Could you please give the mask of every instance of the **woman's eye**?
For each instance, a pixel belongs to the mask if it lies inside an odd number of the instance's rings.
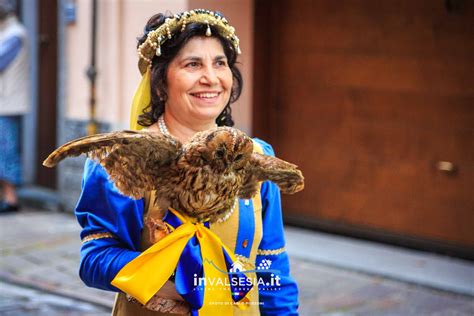
[[[226,61],[222,60],[220,60],[216,62],[216,65],[219,66],[227,66],[227,65]]]
[[[191,63],[187,63],[186,66],[188,68],[196,68],[200,65],[199,64],[198,62],[189,62]]]

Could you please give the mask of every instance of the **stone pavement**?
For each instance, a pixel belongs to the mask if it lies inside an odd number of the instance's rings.
[[[37,290],[16,285],[0,282],[0,314],[3,316],[57,316],[61,315],[76,316],[86,315],[91,316],[110,316],[110,308],[99,306],[85,302],[81,302],[74,299],[52,294],[41,290]]]
[[[286,227],[286,244],[290,256],[345,269],[353,271],[358,271],[374,275],[378,275],[406,282],[425,286],[441,290],[474,296],[474,263],[457,258],[384,244],[324,233],[293,227]]]
[[[80,228],[72,214],[41,211],[31,209],[15,214],[1,214],[0,219],[0,249],[2,257],[0,264],[0,315],[104,315],[104,311],[110,310],[113,302],[113,294],[83,286],[77,274],[80,247],[79,234]],[[474,301],[472,296],[457,294],[445,291],[440,291],[383,277],[357,272],[320,263],[300,257],[291,257],[292,273],[299,285],[300,293],[300,315],[474,315]],[[27,307],[35,303],[39,312],[41,302],[50,302],[54,297],[60,310],[43,308],[47,312],[26,313]],[[309,238],[312,232],[306,232]]]

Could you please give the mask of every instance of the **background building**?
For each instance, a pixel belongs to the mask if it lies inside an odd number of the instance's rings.
[[[238,127],[273,144],[279,156],[298,164],[305,173],[307,186],[304,192],[292,197],[284,197],[285,217],[289,222],[324,230],[448,253],[473,258],[474,240],[474,102],[474,0],[377,1],[281,0],[168,1],[162,0],[99,0],[97,12],[97,118],[100,131],[127,128],[130,101],[139,80],[135,42],[148,18],[154,13],[168,10],[173,13],[200,7],[221,11],[237,29],[243,53],[241,60],[245,83],[243,96],[233,107]],[[24,154],[25,176],[28,183],[58,191],[64,210],[71,211],[79,193],[83,159],[69,160],[53,171],[39,166],[50,151],[67,140],[84,135],[89,117],[90,88],[85,73],[90,62],[91,40],[92,0],[23,0],[20,7],[24,21],[31,32],[35,79],[31,88],[36,97],[24,131]]]

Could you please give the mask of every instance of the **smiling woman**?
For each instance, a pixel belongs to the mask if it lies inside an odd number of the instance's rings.
[[[232,199],[232,203],[222,210],[218,219],[206,218],[201,221],[237,259],[234,263],[246,269],[245,276],[254,282],[241,288],[222,288],[213,292],[196,285],[194,280],[210,267],[194,263],[188,253],[183,252],[184,259],[190,261],[176,267],[170,262],[157,261],[155,273],[139,284],[138,295],[128,295],[112,285],[120,272],[135,264],[156,240],[163,238],[172,227],[173,209],[160,209],[154,190],[140,200],[121,195],[114,186],[102,166],[88,159],[85,167],[82,193],[76,208],[76,215],[83,228],[81,235],[83,242],[81,253],[80,276],[88,286],[119,292],[113,315],[160,315],[172,313],[215,315],[239,314],[252,315],[266,314],[293,315],[298,311],[298,292],[296,284],[289,274],[289,262],[285,247],[279,190],[276,184],[268,181],[258,185],[260,189],[251,199]],[[237,56],[240,52],[239,41],[232,27],[220,13],[199,9],[170,16],[157,14],[148,21],[144,34],[138,41],[139,69],[143,76],[132,105],[131,126],[152,133],[160,133],[177,139],[186,146],[189,140],[199,132],[219,126],[234,126],[230,105],[239,98],[242,88],[242,77],[236,65]],[[275,155],[270,145],[260,140],[248,138],[249,152]],[[153,281],[169,265],[178,272],[156,292]],[[191,181],[193,185],[206,187],[205,180],[183,175],[179,182]],[[202,188],[204,201],[227,194]],[[232,157],[233,168],[238,171],[247,159],[242,159],[242,154]],[[211,170],[219,180],[233,175],[223,172],[226,168],[215,168]],[[224,270],[225,280],[210,280],[210,284],[219,284],[224,287],[231,278]],[[215,148],[215,155],[208,159],[225,158],[226,150]],[[262,262],[271,262],[271,270],[267,271],[255,269]],[[239,142],[231,136],[228,150],[238,148]],[[203,201],[193,201],[191,211],[199,211]],[[140,299],[141,293],[150,294],[151,299]],[[224,300],[216,299],[216,293],[222,293]],[[200,259],[210,266],[208,256]],[[151,170],[136,170],[145,173]],[[187,249],[196,246],[191,243]]]
[[[160,117],[172,134],[185,142],[197,132],[215,126],[234,126],[231,114],[231,106],[240,96],[243,84],[241,74],[236,64],[239,51],[238,40],[232,28],[225,19],[216,13],[219,23],[205,23],[205,18],[201,19],[204,23],[186,23],[189,18],[183,15],[180,19],[185,27],[181,32],[177,32],[163,44],[158,46],[159,50],[159,57],[153,50],[150,62],[145,59],[147,66],[143,67],[143,58],[139,65],[143,75],[146,71],[145,67],[150,67],[151,77],[151,86],[155,93],[151,92],[151,104],[138,119],[138,124],[156,131]],[[147,51],[142,47],[150,41],[149,36],[165,25],[168,17],[160,13],[150,18],[145,28],[145,33],[138,41],[139,52]],[[209,101],[202,103],[205,107],[200,111],[191,100],[200,101]],[[175,103],[185,112],[177,114],[179,110],[174,108]],[[221,25],[228,29],[223,31]],[[216,92],[218,96],[213,96]]]

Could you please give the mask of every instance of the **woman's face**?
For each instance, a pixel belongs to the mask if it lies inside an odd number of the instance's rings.
[[[188,122],[197,121],[214,121],[223,110],[230,97],[233,79],[229,65],[222,46],[218,39],[211,37],[194,37],[187,42],[181,49],[177,55],[171,62],[168,68],[167,75],[167,86],[168,98],[165,106],[167,111],[171,113],[175,118]]]

